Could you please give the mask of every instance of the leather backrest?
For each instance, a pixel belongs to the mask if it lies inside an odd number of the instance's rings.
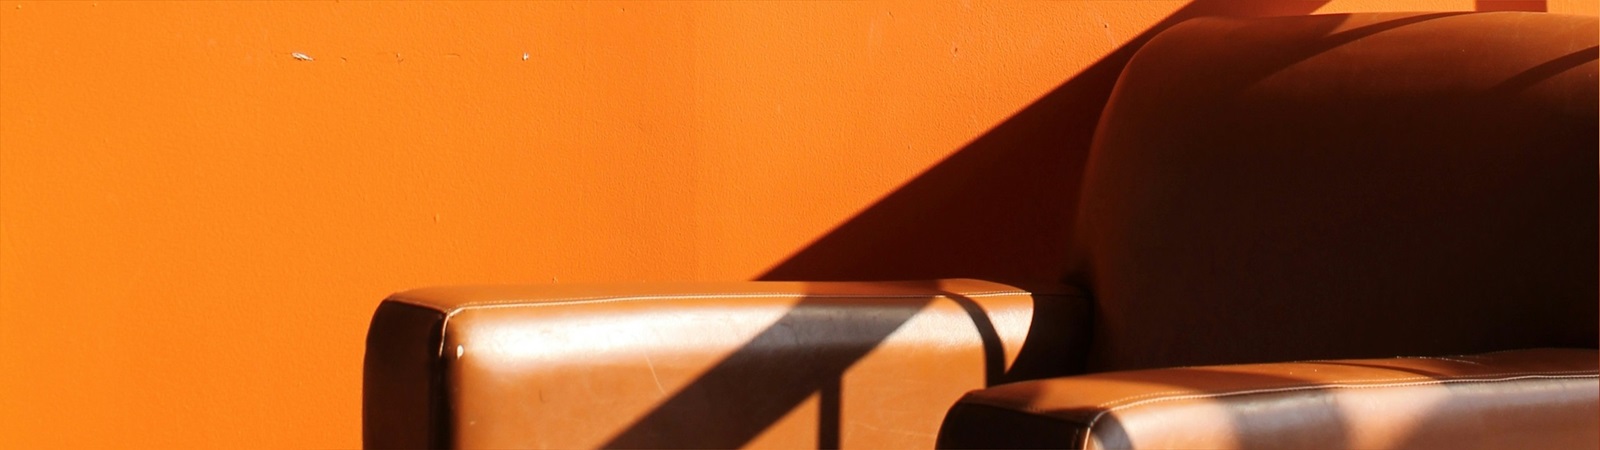
[[[1596,347],[1597,330],[1597,101],[1596,18],[1532,13],[1457,13],[1453,14],[1367,14],[1248,19],[1206,18],[1183,23],[1157,36],[1130,61],[1105,111],[1088,164],[1079,219],[1080,277],[1096,298],[1096,327],[1090,369],[1107,370],[1185,365],[1478,352],[1538,346]]]

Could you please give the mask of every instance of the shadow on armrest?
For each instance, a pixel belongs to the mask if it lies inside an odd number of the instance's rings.
[[[1006,382],[1078,373],[1088,332],[1088,302],[1068,287],[1029,289],[976,280],[933,280],[904,282],[752,282],[699,284],[563,285],[432,288],[394,294],[379,307],[368,334],[364,394],[364,439],[367,447],[725,447],[778,445],[930,447],[946,408],[967,391]]]
[[[1194,367],[1100,373],[1025,382],[973,392],[955,405],[940,433],[940,448],[1596,448],[1600,443],[1600,384],[1597,380],[1597,352],[1593,349],[1529,349],[1465,356],[1326,361]]]

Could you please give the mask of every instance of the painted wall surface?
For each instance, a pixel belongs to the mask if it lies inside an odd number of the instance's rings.
[[[1120,65],[1154,29],[1198,15],[1283,15],[1372,10],[1540,9],[1595,15],[1594,1],[1298,0],[1173,1],[714,3],[14,3],[0,4],[0,447],[358,447],[362,347],[369,314],[389,291],[439,284],[683,280],[917,278],[943,275],[1045,280],[1060,273],[1084,149]]]

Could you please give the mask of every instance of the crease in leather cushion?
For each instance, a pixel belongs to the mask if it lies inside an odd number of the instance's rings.
[[[1600,385],[1597,381],[1597,351],[1589,349],[1529,349],[1466,356],[1314,361],[1244,365],[1191,367],[1102,373],[1017,383],[968,393],[950,412],[939,436],[941,448],[1516,448],[1600,448]]]

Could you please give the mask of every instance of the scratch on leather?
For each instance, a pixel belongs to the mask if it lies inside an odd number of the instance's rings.
[[[664,395],[667,394],[661,382],[648,352],[647,351],[644,355],[645,360],[649,369],[654,383],[658,390],[658,392]]]

